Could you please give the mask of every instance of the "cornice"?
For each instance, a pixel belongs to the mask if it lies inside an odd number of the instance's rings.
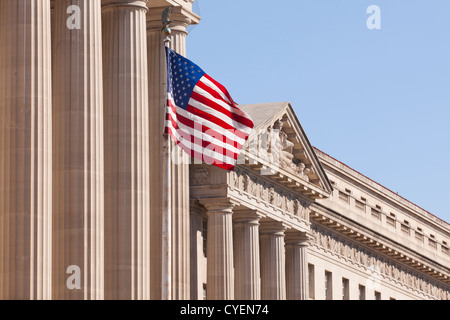
[[[331,169],[344,176],[348,179],[371,191],[373,193],[384,198],[388,202],[395,204],[403,209],[412,216],[415,216],[419,219],[425,219],[436,226],[444,229],[448,234],[450,231],[450,224],[399,195],[355,170],[318,149],[314,148],[318,157],[323,165],[327,166]]]
[[[424,256],[412,251],[403,245],[394,241],[363,226],[317,203],[313,203],[310,208],[310,219],[311,223],[315,223],[323,226],[343,236],[351,238],[374,251],[388,256],[393,259],[433,278],[450,287],[450,269],[446,266],[440,264]]]

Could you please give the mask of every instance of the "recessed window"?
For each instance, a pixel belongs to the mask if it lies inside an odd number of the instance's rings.
[[[309,294],[309,298],[313,300],[315,299],[315,272],[314,265],[310,264],[308,264],[308,284]]]
[[[342,278],[342,299],[345,300],[349,300],[349,279],[345,278]]]
[[[377,218],[375,219],[381,220],[381,213],[378,209],[372,208],[371,209],[371,213],[372,217]]]
[[[437,244],[436,241],[430,238],[429,237],[428,242],[429,246],[435,249],[437,248]]]
[[[404,223],[401,224],[401,231],[406,234],[409,235],[410,235],[410,230],[409,221],[408,223],[405,219]]]
[[[204,219],[202,225],[202,229],[203,251],[204,257],[207,257],[207,221],[205,220]]]
[[[416,231],[415,232],[415,237],[418,241],[422,242],[424,241],[424,237],[422,233],[418,230]],[[418,229],[420,229],[419,227]]]
[[[203,285],[203,300],[207,300],[207,286],[204,282]]]
[[[348,203],[349,201],[349,194],[345,193],[341,191],[339,191],[339,199],[340,199]]]
[[[389,216],[386,216],[386,223],[391,226],[395,228],[396,226],[396,217],[394,213],[390,213]]]
[[[374,296],[375,296],[375,300],[381,300],[381,293],[377,291],[375,291]]]
[[[379,211],[383,211],[382,210],[381,206],[377,205],[376,204],[376,209],[378,209]]]
[[[367,205],[363,202],[359,200],[355,200],[355,204],[356,208],[361,209],[359,210],[365,211],[365,206]]]
[[[332,294],[332,273],[328,271],[325,271],[325,296],[326,300],[331,300],[333,299]]]
[[[359,285],[359,300],[366,300],[366,289],[364,285]]]

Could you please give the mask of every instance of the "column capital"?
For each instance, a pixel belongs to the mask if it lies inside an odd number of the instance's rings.
[[[274,235],[275,236],[284,236],[287,229],[287,227],[284,223],[280,221],[270,220],[265,220],[260,222],[260,231],[261,237],[266,236]]]
[[[311,239],[311,237],[307,232],[303,232],[296,230],[292,229],[286,232],[285,242],[286,246],[309,246],[309,243]]]
[[[191,25],[199,24],[201,18],[198,15],[182,6],[172,6],[172,12],[170,18],[173,22],[169,25],[173,32],[177,33],[182,33],[187,34],[186,28]],[[162,25],[161,18],[163,11],[167,8],[166,6],[154,7],[149,4],[149,11],[147,15],[147,30],[155,30],[160,32],[163,26]],[[170,4],[166,5],[170,7]]]
[[[259,225],[259,220],[265,216],[261,213],[257,210],[246,208],[240,208],[233,211],[233,222],[236,224],[250,224]]]
[[[228,198],[207,198],[203,199],[198,200],[207,210],[207,216],[217,213],[227,213],[231,214],[233,213],[233,209],[237,204],[237,203]]]
[[[102,10],[103,10],[115,7],[133,7],[137,9],[141,9],[147,11],[148,9],[147,4],[149,0],[101,0]]]

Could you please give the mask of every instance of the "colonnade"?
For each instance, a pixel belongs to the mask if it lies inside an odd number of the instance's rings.
[[[130,0],[2,0],[0,4],[0,273],[0,299],[160,299],[161,289],[161,172],[164,113],[165,58],[161,30],[161,14],[165,7],[173,5],[174,1]],[[189,299],[189,192],[188,169],[186,165],[173,165],[172,183],[173,225],[173,299]],[[178,0],[173,12],[171,47],[185,55],[186,28],[201,19],[191,11],[192,1]]]
[[[207,222],[207,249],[206,253],[207,261],[207,300],[226,300],[230,299],[245,300],[307,300],[307,250],[309,238],[306,232],[292,229],[282,222],[267,218],[263,213],[256,210],[245,208],[234,201],[226,198],[200,199],[205,210]]]

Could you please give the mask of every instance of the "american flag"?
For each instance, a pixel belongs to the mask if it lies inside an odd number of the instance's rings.
[[[194,63],[166,47],[167,69],[167,97],[165,130],[182,149],[193,158],[201,160],[206,163],[228,170],[233,170],[236,164],[239,153],[246,141],[254,125],[249,115],[239,109],[224,86],[213,79]]]

